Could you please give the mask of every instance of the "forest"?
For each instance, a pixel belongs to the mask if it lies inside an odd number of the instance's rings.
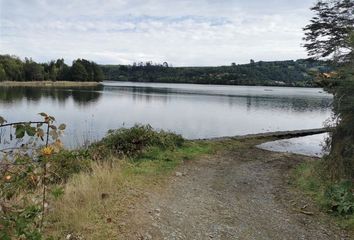
[[[233,63],[228,66],[206,67],[173,67],[166,62],[162,64],[147,62],[134,63],[131,65],[98,65],[97,63],[84,59],[80,59],[74,60],[71,66],[67,65],[62,58],[45,63],[38,63],[28,58],[21,60],[19,57],[10,55],[0,55],[0,81],[42,81],[46,80],[55,81],[93,81],[100,82],[104,80],[115,81],[150,82],[177,83],[214,84],[235,85],[250,85],[283,86],[308,87],[316,86],[313,77],[319,73],[329,72],[329,68],[324,61],[309,59],[305,59],[267,62],[263,61],[256,62],[251,59],[249,64],[237,64]]]
[[[74,60],[71,67],[64,63],[64,59],[53,60],[47,63],[38,63],[26,57],[24,61],[15,56],[7,55],[0,55],[0,81],[38,81],[49,80],[54,81],[58,80],[67,81],[102,81],[104,78],[102,70],[100,66],[94,62],[83,59]]]
[[[327,72],[330,70],[325,61],[300,59],[300,60],[277,61],[269,62],[262,61],[256,62],[251,59],[249,64],[237,64],[233,63],[229,66],[207,67],[171,67],[166,61],[162,64],[155,64],[151,62],[142,62],[131,65],[101,65],[105,76],[105,80],[143,82],[183,83],[208,84],[243,85],[258,85],[281,86],[287,86],[310,87],[315,86],[314,77],[317,73]]]
[[[150,82],[175,83],[214,84],[233,85],[251,85],[284,86],[309,87],[317,86],[313,78],[320,73],[328,72],[331,70],[325,61],[306,59],[267,62],[263,61],[256,62],[251,59],[249,64],[237,64],[233,63],[228,66],[202,67],[173,67],[166,62],[162,64],[149,62],[141,62],[130,65],[100,65],[92,61],[81,59],[74,60],[71,66],[67,65],[62,58],[45,63],[38,63],[28,58],[21,60],[19,57],[10,55],[0,55],[0,81],[42,81],[46,80],[55,81],[95,81],[99,82],[104,80],[117,81]]]

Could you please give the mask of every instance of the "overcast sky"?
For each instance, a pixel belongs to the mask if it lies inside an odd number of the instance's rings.
[[[241,63],[247,63],[251,58],[257,61],[296,59],[306,57],[306,53],[301,46],[303,34],[302,29],[309,21],[312,15],[309,9],[316,0],[54,0],[0,0],[0,54],[14,54],[22,58],[28,56],[37,61],[45,62],[52,59],[63,58],[69,63],[76,58],[86,58],[104,64],[131,64],[135,61],[169,62],[176,66],[228,65],[232,62]]]

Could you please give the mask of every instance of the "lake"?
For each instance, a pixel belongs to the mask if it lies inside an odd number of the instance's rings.
[[[278,152],[282,152],[299,154],[314,157],[322,157],[330,152],[328,150],[325,146],[325,140],[330,137],[328,133],[321,134],[317,134],[308,136],[277,140],[263,143],[256,147],[266,150]]]
[[[155,128],[174,131],[189,139],[219,137],[273,131],[318,128],[322,127],[324,121],[330,117],[332,96],[319,88],[264,87],[260,86],[231,86],[183,84],[136,83],[126,82],[104,82],[102,86],[94,87],[50,88],[34,87],[0,87],[0,115],[6,118],[9,122],[27,120],[40,120],[38,112],[46,112],[56,117],[58,123],[67,123],[66,133],[63,139],[66,145],[73,147],[102,138],[109,129],[132,126],[137,123],[148,124]]]

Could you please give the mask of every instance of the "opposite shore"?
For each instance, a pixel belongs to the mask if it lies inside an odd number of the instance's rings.
[[[4,82],[0,82],[0,86],[11,87],[15,87],[19,86],[24,87],[79,87],[92,86],[96,86],[101,84],[100,82],[84,81],[2,81]]]

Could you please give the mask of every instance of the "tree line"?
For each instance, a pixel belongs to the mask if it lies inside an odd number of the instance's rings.
[[[62,58],[45,63],[38,63],[28,58],[22,60],[16,56],[4,55],[0,55],[0,81],[39,81],[48,80],[55,81],[59,80],[74,81],[101,81],[105,80],[122,81],[145,82],[184,83],[207,84],[242,85],[294,86],[303,87],[310,87],[315,85],[314,81],[314,74],[321,72],[328,72],[330,68],[324,61],[305,59],[296,60],[267,62],[263,61],[256,62],[251,59],[249,64],[237,64],[233,63],[228,66],[206,67],[174,67],[170,64],[166,62],[160,64],[149,62],[137,62],[130,65],[99,65],[91,61],[84,59],[78,59],[72,62],[72,66],[68,66]]]
[[[78,59],[72,62],[72,66],[68,66],[64,61],[64,59],[53,60],[47,63],[38,63],[26,57],[24,61],[15,56],[7,55],[0,55],[0,81],[39,81],[48,80],[55,81],[59,80],[72,81],[102,81],[104,78],[103,72],[100,66],[94,62],[83,59]]]
[[[208,67],[172,67],[166,61],[162,64],[158,64],[150,62],[141,62],[130,65],[101,65],[105,76],[105,80],[143,82],[185,83],[210,84],[244,85],[297,86],[314,86],[314,74],[320,72],[325,72],[330,70],[325,61],[299,59],[301,60],[279,61],[268,62],[262,61],[256,62],[251,59],[249,64],[244,64],[238,65],[234,63],[228,66]]]

